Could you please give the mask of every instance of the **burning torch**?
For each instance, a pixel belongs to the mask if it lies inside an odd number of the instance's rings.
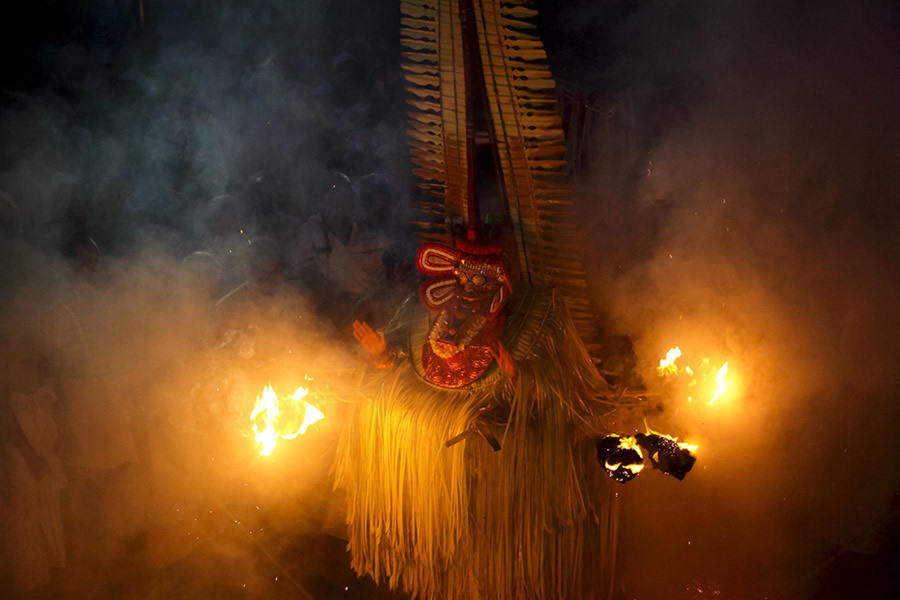
[[[596,441],[598,462],[602,464],[611,478],[620,483],[626,483],[636,477],[644,467],[644,451],[648,454],[652,466],[666,474],[682,480],[692,468],[696,460],[692,453],[697,447],[679,441],[674,437],[654,432],[648,432],[647,434],[639,433],[632,437],[624,437],[612,434]]]

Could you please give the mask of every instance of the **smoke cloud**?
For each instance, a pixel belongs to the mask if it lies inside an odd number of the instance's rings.
[[[402,205],[408,184],[398,68],[399,18],[390,8],[322,0],[257,2],[99,2],[62,2],[29,11],[12,27],[26,33],[22,57],[0,90],[0,208],[2,271],[0,339],[3,446],[0,450],[0,521],[3,527],[0,575],[16,598],[52,592],[63,597],[309,597],[391,597],[351,573],[341,534],[340,502],[331,495],[330,465],[342,403],[339,399],[359,361],[347,321],[361,309],[342,297],[343,314],[317,297],[290,262],[289,250],[303,224],[326,207],[326,196],[339,172],[350,187],[352,217],[363,222],[373,189]],[[248,416],[267,383],[284,398],[304,384],[327,418],[301,439],[281,441],[272,459],[260,457]],[[7,434],[14,431],[40,452],[34,457]],[[64,544],[65,561],[55,545],[43,546],[42,537]],[[405,229],[399,226],[386,234],[405,242]],[[34,423],[43,426],[49,441],[42,447]],[[46,521],[61,518],[61,528],[48,533]],[[385,312],[387,298],[365,305]],[[359,19],[345,19],[349,6]]]
[[[607,310],[606,329],[632,340],[636,367],[660,411],[649,411],[647,425],[699,444],[697,467],[683,482],[649,473],[620,491],[624,513],[621,585],[628,597],[818,598],[847,597],[836,581],[854,579],[853,594],[890,598],[889,565],[897,544],[889,529],[896,520],[898,403],[896,278],[900,185],[897,168],[900,94],[896,7],[884,2],[778,3],[659,2],[615,3],[597,11],[590,3],[568,3],[554,14],[556,28],[570,28],[575,39],[593,26],[608,29],[619,50],[604,63],[590,63],[575,85],[612,93],[594,144],[592,173],[580,187],[587,220],[592,218],[588,264],[593,285]],[[697,391],[661,378],[655,367],[675,345],[684,352],[680,365],[729,364],[727,394],[712,405]],[[637,107],[636,123],[621,114]],[[577,67],[562,53],[570,72]]]
[[[650,394],[647,425],[699,445],[697,466],[681,483],[651,471],[619,489],[622,514],[619,593],[622,598],[832,598],[841,590],[828,587],[849,559],[863,557],[858,596],[890,597],[884,558],[897,544],[887,529],[896,513],[898,444],[897,296],[900,105],[900,14],[891,2],[703,2],[537,2],[554,73],[562,83],[598,96],[593,134],[583,141],[589,175],[577,181],[589,278],[608,341],[607,368],[626,368]],[[357,363],[338,324],[312,317],[315,299],[301,289],[277,294],[277,302],[239,293],[217,308],[215,301],[265,267],[271,236],[281,241],[319,210],[330,172],[342,171],[355,183],[372,170],[384,174],[399,191],[408,189],[401,79],[396,69],[400,21],[394,3],[337,1],[207,2],[147,1],[142,24],[130,4],[98,1],[38,8],[6,28],[35,27],[20,63],[3,86],[0,122],[0,186],[4,384],[30,393],[44,382],[26,377],[68,360],[124,376],[104,383],[130,408],[122,418],[134,423],[130,447],[144,469],[106,479],[104,496],[91,495],[92,472],[69,487],[71,505],[90,507],[67,517],[82,537],[98,522],[116,533],[101,564],[125,569],[124,557],[141,556],[106,597],[177,597],[198,591],[221,598],[283,594],[377,598],[391,595],[351,576],[343,548],[314,541],[330,517],[328,459],[336,433],[326,424],[270,462],[257,457],[246,417],[263,385],[299,386],[306,371],[328,386],[342,378],[328,370]],[[684,352],[680,365],[729,364],[727,393],[713,404],[679,380],[660,379],[655,367],[674,345]],[[86,232],[96,242],[102,259],[93,285],[75,295],[74,268]],[[87,356],[56,352],[47,366],[40,348],[72,338],[71,310],[88,322]],[[72,596],[90,595],[75,555],[70,555]],[[29,470],[5,445],[5,482]],[[108,416],[87,393],[86,408]],[[355,583],[347,592],[334,586],[342,577]],[[361,69],[343,53],[367,60]]]

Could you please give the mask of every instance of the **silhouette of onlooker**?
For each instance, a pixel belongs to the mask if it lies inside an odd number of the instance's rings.
[[[386,326],[407,297],[416,291],[422,279],[415,267],[416,248],[411,243],[402,241],[393,244],[384,251],[382,258],[385,276],[381,286],[371,294],[362,299],[356,304],[351,313],[341,324],[341,333],[349,333],[350,324],[356,320],[367,322],[377,329]]]
[[[322,199],[320,212],[309,219],[290,243],[286,253],[289,276],[298,279],[316,298],[320,315],[324,316],[336,324],[342,322],[355,303],[379,289],[384,277],[383,253],[391,241],[384,232],[367,228],[354,217],[354,190],[348,177],[341,173],[333,173]]]
[[[122,333],[114,311],[99,286],[100,252],[94,240],[84,231],[75,231],[64,244],[64,254],[71,266],[71,279],[67,288],[60,293],[49,316],[48,351],[59,398],[60,454],[69,483],[64,506],[71,565],[67,586],[96,593],[116,571],[110,567],[120,558],[124,543],[138,531],[132,486],[137,476],[139,438],[128,380],[130,375],[124,360]]]

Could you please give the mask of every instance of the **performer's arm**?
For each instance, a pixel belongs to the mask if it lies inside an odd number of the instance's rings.
[[[410,321],[413,307],[417,304],[418,292],[413,292],[404,301],[386,327],[376,333],[369,324],[358,320],[353,323],[353,335],[379,368],[391,368],[402,357],[408,355],[409,350],[403,342],[407,337],[407,331]]]

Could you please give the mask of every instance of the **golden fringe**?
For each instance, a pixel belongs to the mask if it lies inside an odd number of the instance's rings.
[[[359,402],[341,438],[335,467],[336,485],[347,491],[349,546],[355,571],[422,599],[485,599],[608,598],[612,583],[615,548],[616,511],[608,478],[596,460],[592,438],[600,433],[602,416],[614,402],[605,399],[608,390],[582,346],[563,302],[551,293],[549,306],[530,345],[515,347],[520,375],[515,383],[502,376],[495,385],[451,391],[424,384],[408,363],[373,382],[373,394]],[[503,450],[495,452],[478,436],[448,448],[443,443],[471,427],[477,419],[493,428]]]

